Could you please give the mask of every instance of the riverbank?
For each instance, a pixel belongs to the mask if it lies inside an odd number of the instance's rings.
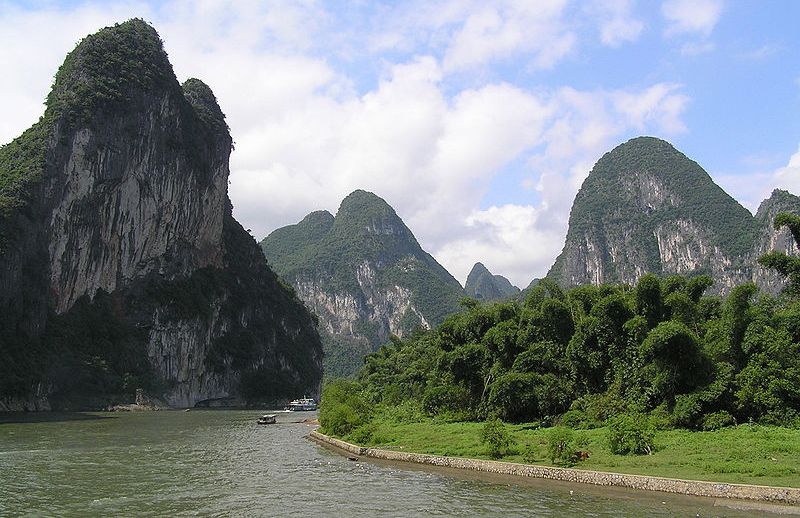
[[[587,470],[728,483],[800,488],[800,430],[780,427],[746,424],[707,432],[672,429],[655,431],[653,455],[615,455],[609,449],[607,429],[573,430],[575,448],[589,453],[588,458],[579,462],[575,467]],[[406,451],[451,457],[491,459],[488,448],[481,440],[483,422],[449,422],[420,416],[410,419],[404,414],[399,417],[382,413],[343,439],[366,446],[398,451]],[[523,423],[505,425],[512,443],[499,460],[538,465],[552,465],[548,444],[553,429]]]
[[[794,506],[800,505],[800,488],[777,487],[675,479],[660,477],[545,466],[479,459],[475,459],[399,451],[377,448],[367,448],[325,435],[316,430],[309,433],[309,438],[317,442],[332,446],[350,454],[384,460],[415,463],[523,477],[529,477],[605,486],[612,486],[704,497],[746,500],[771,503],[788,504]],[[800,512],[800,508],[792,507],[782,509],[796,515]],[[779,513],[780,509],[765,509]]]

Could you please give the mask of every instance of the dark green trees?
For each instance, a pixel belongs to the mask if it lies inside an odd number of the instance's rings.
[[[663,279],[648,274],[634,288],[609,285],[580,287],[564,293],[557,286],[544,284],[531,291],[525,301],[484,305],[472,301],[461,313],[451,316],[437,329],[385,347],[368,358],[359,378],[376,404],[391,398],[393,404],[402,399],[422,401],[424,412],[463,419],[483,419],[494,416],[509,421],[561,422],[570,426],[594,426],[620,413],[657,413],[665,424],[704,430],[750,420],[789,424],[800,418],[800,304],[783,302],[769,296],[756,297],[756,287],[750,284],[736,287],[727,299],[703,295],[712,282],[706,276],[687,278],[672,276]]]

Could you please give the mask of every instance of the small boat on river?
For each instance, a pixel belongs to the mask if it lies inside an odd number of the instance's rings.
[[[266,414],[268,415],[264,415],[257,420],[257,424],[262,425],[271,424],[275,424],[276,422],[276,415],[274,414]]]
[[[310,411],[317,410],[318,406],[316,401],[312,398],[303,397],[299,399],[293,400],[287,405],[286,410],[293,411]]]

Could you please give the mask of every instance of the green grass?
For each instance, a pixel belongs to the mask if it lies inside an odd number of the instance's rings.
[[[800,430],[756,425],[742,425],[711,432],[696,432],[685,430],[658,431],[655,438],[656,450],[653,455],[612,455],[606,441],[606,429],[575,430],[576,439],[584,441],[583,449],[590,452],[590,458],[577,464],[574,468],[686,479],[790,487],[800,487]],[[474,458],[488,458],[487,447],[480,442],[480,433],[484,423],[462,422],[451,423],[425,420],[413,423],[378,422],[372,436],[372,441],[366,445],[394,450]],[[523,453],[534,464],[551,465],[547,452],[547,438],[549,430],[523,424],[507,426],[516,442],[509,454],[500,460],[524,463]]]

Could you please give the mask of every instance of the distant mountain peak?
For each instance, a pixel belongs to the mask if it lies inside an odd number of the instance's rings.
[[[481,301],[491,301],[505,299],[516,295],[521,291],[517,287],[513,285],[505,277],[498,275],[493,275],[481,262],[477,262],[473,267],[467,278],[465,285],[465,291],[468,296]]]

